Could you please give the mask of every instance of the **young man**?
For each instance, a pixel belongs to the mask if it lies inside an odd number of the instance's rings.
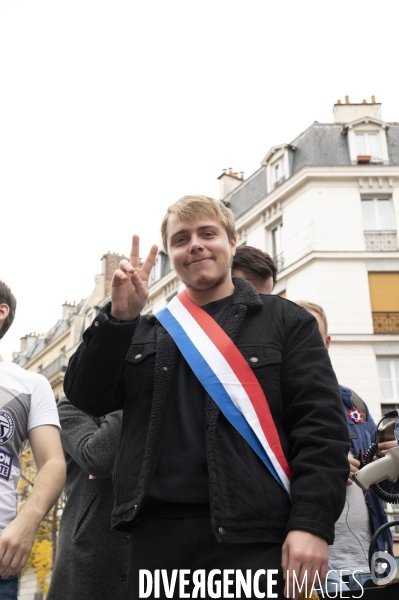
[[[5,600],[17,600],[18,574],[25,565],[33,545],[37,529],[41,521],[55,502],[62,490],[65,480],[65,463],[60,440],[58,415],[55,401],[50,385],[43,376],[26,371],[11,362],[5,361],[0,356],[0,533],[0,599]],[[20,473],[20,458],[25,442],[29,439],[38,472],[34,487],[31,494],[17,515],[17,489]],[[8,287],[0,280],[0,340],[11,326],[15,315],[16,300]]]
[[[197,593],[202,571],[211,578],[217,571],[225,586],[222,595],[233,591],[224,578],[249,571],[254,588],[252,597],[263,593],[270,597],[300,597],[298,587],[293,591],[293,571],[301,583],[306,575],[310,586],[317,571],[322,580],[327,573],[327,544],[333,541],[334,522],[342,510],[347,471],[347,440],[344,417],[335,419],[341,402],[336,379],[313,318],[304,310],[276,296],[260,296],[248,282],[231,276],[231,265],[236,245],[234,218],[223,203],[202,196],[184,197],[168,209],[161,227],[164,246],[186,291],[156,315],[139,317],[148,296],[148,279],[158,251],[154,245],[143,267],[139,269],[139,240],[134,235],[130,262],[122,261],[112,280],[111,303],[97,316],[69,365],[65,379],[65,391],[71,402],[89,414],[100,415],[123,407],[122,435],[114,472],[116,500],[113,515],[113,527],[132,532],[128,584],[128,599],[137,599],[157,584],[157,570],[166,569],[167,581],[160,584],[161,598],[174,573],[181,585],[180,595],[193,589]],[[279,455],[278,471],[288,460],[292,471],[290,496],[274,475],[250,435],[255,429],[260,440],[259,421],[266,437],[275,430],[272,446]],[[197,369],[197,364],[212,366],[219,375],[218,364],[232,364],[233,376],[220,375],[221,386],[209,387],[209,381]],[[249,411],[245,398],[237,401],[236,390],[247,390],[258,419],[252,419],[250,428],[239,419]],[[177,333],[165,320],[165,314],[181,307],[190,325],[181,320]],[[208,584],[206,597],[212,597],[212,582]],[[186,334],[182,345],[179,335],[182,331]],[[220,338],[225,346],[218,354]],[[179,597],[179,582],[174,597]]]
[[[351,590],[362,590],[360,585],[371,579],[370,568],[368,562],[368,553],[372,536],[377,529],[387,521],[382,502],[369,491],[364,493],[358,485],[353,485],[352,474],[358,471],[360,467],[358,457],[360,453],[365,454],[372,444],[376,442],[376,426],[365,403],[361,400],[363,410],[359,411],[359,407],[353,403],[354,393],[351,389],[340,385],[341,396],[351,442],[351,448],[348,456],[350,472],[347,482],[345,505],[344,509],[336,524],[334,545],[330,547],[329,552],[331,565],[338,573],[340,569],[347,570],[343,577]],[[325,312],[320,305],[307,301],[301,301],[296,303],[305,308],[316,318],[321,336],[325,347],[329,349],[331,341],[331,337],[328,332],[328,324]],[[378,537],[376,551],[387,551],[393,556],[393,545],[391,531],[388,529]],[[382,454],[391,448],[397,445],[396,441],[379,443],[379,449]],[[395,485],[388,481],[384,484],[390,493],[399,493],[399,482]],[[352,573],[357,572],[354,578]]]
[[[232,264],[232,275],[241,277],[252,283],[259,294],[271,294],[277,279],[277,268],[270,255],[257,248],[250,246],[241,246],[236,249]]]

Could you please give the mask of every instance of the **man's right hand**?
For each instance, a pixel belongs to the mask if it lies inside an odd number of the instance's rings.
[[[357,459],[350,457],[348,459],[349,461],[350,471],[347,482],[347,486],[351,486],[353,482],[352,475],[353,474],[359,471],[360,463]]]
[[[154,265],[157,255],[158,247],[153,245],[147,258],[141,268],[139,268],[139,235],[133,235],[132,246],[130,257],[130,262],[126,260],[122,260],[119,265],[113,276],[111,287],[111,298],[112,304],[111,311],[111,315],[119,320],[132,321],[138,316],[144,307],[149,293],[148,282],[151,270]]]

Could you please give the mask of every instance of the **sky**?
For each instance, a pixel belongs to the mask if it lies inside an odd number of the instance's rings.
[[[226,167],[251,175],[272,146],[290,142],[315,121],[333,122],[332,105],[349,94],[351,102],[371,101],[371,94],[381,103],[384,121],[399,121],[397,28],[399,9],[397,0],[364,1],[262,0],[155,0],[151,2],[115,0],[0,0],[0,278],[10,286],[18,301],[16,321],[0,343],[0,353],[7,361],[20,346],[19,339],[29,332],[46,333],[60,316],[63,302],[84,299],[94,287],[94,276],[101,271],[100,258],[108,251],[129,254],[132,233],[141,235],[141,255],[145,257],[152,243],[159,242],[159,226],[166,208],[183,195],[200,193],[219,198],[219,176]]]

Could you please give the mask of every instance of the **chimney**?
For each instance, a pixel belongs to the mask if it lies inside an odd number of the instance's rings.
[[[345,96],[345,105],[338,100],[333,109],[334,118],[334,122],[344,124],[359,120],[368,117],[382,121],[381,104],[375,102],[375,96],[372,96],[372,103],[367,103],[367,99],[363,99],[362,103],[349,103],[349,96]]]
[[[25,352],[34,345],[34,344],[37,340],[39,336],[38,334],[34,333],[30,333],[25,335],[24,337],[20,338],[20,352],[21,354]]]
[[[111,289],[111,283],[113,275],[117,268],[118,270],[120,261],[127,258],[123,255],[108,251],[102,258],[102,273],[105,277],[105,281],[104,298],[110,293]]]
[[[75,300],[72,304],[72,302],[65,301],[63,305],[62,306],[62,320],[68,320],[72,314],[76,312],[76,304]]]
[[[218,178],[220,185],[220,199],[223,200],[233,191],[244,181],[244,172],[233,172],[233,168],[229,168],[227,173],[225,168],[222,170],[222,174]]]

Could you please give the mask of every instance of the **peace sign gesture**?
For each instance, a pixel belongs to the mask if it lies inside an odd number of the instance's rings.
[[[139,235],[133,235],[130,262],[124,259],[120,262],[119,267],[114,273],[111,285],[111,295],[112,305],[111,312],[112,316],[119,320],[132,321],[139,315],[145,304],[149,293],[148,282],[151,270],[154,265],[157,255],[158,248],[157,245],[153,245],[142,267],[139,269]]]

